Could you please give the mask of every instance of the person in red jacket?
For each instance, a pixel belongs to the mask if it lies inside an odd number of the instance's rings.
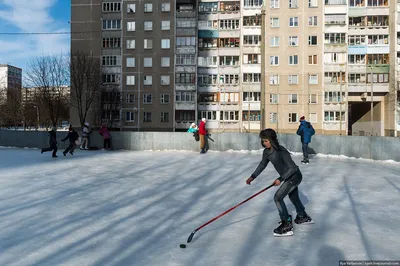
[[[206,126],[206,118],[202,118],[202,120],[199,126],[200,145],[201,151],[200,153],[206,153],[205,148],[205,137],[207,133]]]

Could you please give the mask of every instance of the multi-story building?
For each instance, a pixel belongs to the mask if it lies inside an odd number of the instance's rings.
[[[0,103],[3,104],[7,102],[8,98],[12,95],[18,97],[18,99],[13,99],[13,102],[17,102],[21,93],[22,81],[22,69],[8,64],[0,64]]]
[[[36,104],[35,101],[37,101],[37,97],[40,97],[40,88],[36,87],[25,87],[21,89],[21,101],[23,106]],[[62,97],[68,99],[70,95],[70,87],[68,86],[62,86],[59,88],[57,88],[46,90],[46,93],[49,93],[51,98],[58,98],[58,95],[60,92]]]

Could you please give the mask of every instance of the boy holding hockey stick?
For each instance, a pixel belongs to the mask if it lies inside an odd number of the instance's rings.
[[[274,236],[289,236],[293,234],[292,216],[289,214],[283,199],[288,195],[290,200],[296,208],[297,216],[295,220],[296,224],[314,223],[310,216],[305,212],[305,208],[302,203],[299,197],[298,186],[302,180],[302,175],[298,166],[294,163],[288,150],[279,144],[276,133],[273,129],[265,129],[260,132],[261,144],[264,148],[262,159],[258,166],[251,176],[245,181],[248,185],[265,169],[269,162],[273,164],[275,168],[280,175],[273,183],[276,186],[282,185],[276,192],[274,198],[281,220],[280,225],[274,231]]]

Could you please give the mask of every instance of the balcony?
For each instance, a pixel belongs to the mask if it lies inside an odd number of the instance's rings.
[[[177,46],[176,49],[176,53],[179,54],[196,54],[196,46]]]
[[[176,36],[197,36],[197,32],[195,28],[177,28],[176,31]]]
[[[325,43],[324,46],[324,52],[330,53],[339,52],[347,52],[347,44],[345,43]]]
[[[345,72],[346,68],[346,63],[326,63],[325,61],[324,67],[324,71],[329,72],[341,72],[339,71]]]
[[[175,84],[175,90],[184,91],[196,91],[196,85],[194,84]]]
[[[175,128],[178,129],[187,129],[192,125],[190,124],[194,121],[187,122],[189,121],[176,121],[175,124]]]
[[[196,110],[196,103],[194,102],[175,102],[175,110]]]
[[[216,111],[220,110],[220,106],[218,102],[199,102],[197,107],[199,111]]]
[[[189,10],[185,11],[177,11],[176,14],[177,18],[196,18],[197,16],[197,12],[193,10]]]
[[[348,88],[348,92],[359,93],[370,92],[371,90],[371,84],[369,83],[349,83]],[[383,93],[388,93],[389,91],[389,84],[387,83],[373,83],[373,84],[372,88],[374,93],[382,92]]]
[[[390,65],[388,64],[367,64],[367,71],[369,72],[373,71],[371,72],[378,74],[390,73]]]

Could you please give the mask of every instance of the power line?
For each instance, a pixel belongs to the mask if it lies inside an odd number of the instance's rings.
[[[88,33],[103,32],[101,31],[82,31],[78,32],[0,32],[0,35],[62,35],[73,34]]]

